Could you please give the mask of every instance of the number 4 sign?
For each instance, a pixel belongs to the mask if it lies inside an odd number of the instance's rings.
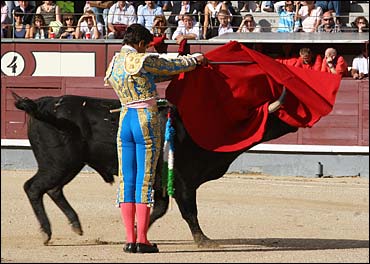
[[[25,63],[24,59],[21,54],[12,51],[4,54],[1,59],[1,69],[2,73],[8,76],[16,76],[20,75],[23,71],[25,67]]]

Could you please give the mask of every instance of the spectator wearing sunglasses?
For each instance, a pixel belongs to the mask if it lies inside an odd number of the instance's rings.
[[[321,18],[321,23],[317,29],[317,32],[319,32],[334,33],[341,32],[341,29],[339,25],[334,22],[334,19],[331,11],[328,11],[324,13],[322,19]]]
[[[354,32],[358,32],[360,33],[365,32],[369,32],[369,23],[365,16],[358,16],[351,24],[351,26],[354,30]]]
[[[63,25],[60,31],[59,39],[76,39],[76,28],[74,25],[74,18],[72,14],[64,14],[63,19]]]

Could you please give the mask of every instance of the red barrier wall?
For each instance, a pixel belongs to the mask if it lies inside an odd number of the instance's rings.
[[[360,146],[367,146],[369,142],[369,80],[360,81],[346,78],[342,80],[333,111],[327,116],[323,118],[312,128],[299,129],[297,133],[287,135],[283,137],[269,142],[269,143],[288,144],[317,145]],[[15,91],[19,96],[26,96],[33,99],[43,96],[58,96],[66,94],[82,95],[87,96],[109,98],[117,98],[112,88],[104,86],[102,77],[17,77],[1,76],[2,95],[1,100],[1,131],[2,139],[27,139],[26,113],[15,108],[11,91]],[[161,97],[164,97],[164,93],[168,82],[158,85]]]

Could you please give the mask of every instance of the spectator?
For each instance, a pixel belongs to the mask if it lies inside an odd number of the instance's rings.
[[[137,23],[138,23],[144,26],[149,30],[152,30],[153,23],[155,15],[157,15],[164,14],[162,8],[156,4],[155,5],[155,1],[145,1],[145,5],[143,6],[139,6],[138,11],[138,19]]]
[[[137,18],[134,6],[125,1],[117,1],[117,3],[113,4],[109,10],[107,22],[108,22],[108,38],[111,39],[115,38],[116,39],[122,39],[127,27],[137,22]]]
[[[43,3],[42,5],[38,6],[36,10],[36,14],[40,14],[44,17],[45,23],[48,27],[50,24],[50,22],[55,21],[57,21],[61,23],[62,24],[60,8],[59,6],[55,4],[55,1],[42,1]]]
[[[334,33],[341,32],[341,29],[339,25],[334,22],[334,19],[331,11],[327,11],[323,14],[323,18],[321,19],[321,23],[317,30],[317,32],[321,32]]]
[[[279,16],[279,21],[278,28],[275,32],[293,32],[294,28],[294,22],[295,24],[294,18],[295,14],[293,1],[279,1],[275,4],[275,8]]]
[[[49,34],[47,25],[45,23],[43,16],[40,14],[35,14],[33,20],[33,21],[29,29],[29,32],[26,33],[26,38],[37,39],[45,39],[49,38]]]
[[[203,37],[204,39],[208,39],[214,37],[218,35],[219,22],[217,18],[217,14],[221,9],[228,10],[228,6],[224,2],[218,1],[209,1],[206,5],[204,11]]]
[[[103,25],[99,22],[97,22],[96,17],[93,11],[91,10],[87,10],[80,18],[78,21],[75,34],[77,39],[99,39],[103,38]]]
[[[16,12],[20,13],[20,12],[24,13],[23,19],[22,23],[25,25],[29,24],[30,25],[33,23],[34,19],[34,15],[36,11],[36,10],[35,6],[29,4],[29,1],[18,1],[19,5],[14,8],[14,12]]]
[[[337,17],[341,15],[340,13],[341,3],[343,1],[315,1],[315,6],[321,8],[323,12],[330,11],[335,11]]]
[[[155,49],[158,53],[167,53],[168,43],[167,45],[164,41],[168,38],[167,37],[166,31],[168,27],[167,21],[165,15],[156,15],[154,19],[152,31],[154,36],[153,41],[151,44]]]
[[[349,12],[350,6],[350,1],[339,1],[335,0],[337,1],[315,1],[315,6],[321,8],[323,12],[329,11],[333,12],[334,10],[336,19],[335,23],[337,24],[341,24],[340,20],[340,16],[341,18],[343,12]]]
[[[369,23],[365,16],[359,16],[357,17],[356,17],[355,21],[351,23],[352,28],[357,32],[361,33],[364,32],[369,32]]]
[[[172,10],[172,6],[171,2],[173,1],[156,1],[156,4],[161,7],[163,11],[170,11]]]
[[[261,26],[256,23],[252,14],[246,14],[244,18],[237,31],[238,32],[261,32]]]
[[[283,64],[293,66],[296,64],[298,59],[296,55],[293,51],[294,45],[293,43],[283,43],[281,46],[281,53],[274,59],[277,61]]]
[[[315,1],[300,1],[297,7],[296,11],[295,20],[301,19],[302,28],[302,32],[316,32],[318,27],[320,24],[320,17],[321,17],[323,13],[321,7],[315,7]]]
[[[108,13],[110,9],[114,3],[114,1],[86,1],[85,8],[84,6],[84,11],[90,9],[96,14],[97,22],[99,22],[103,25],[107,26],[107,19]]]
[[[152,30],[154,37],[161,37],[165,35],[166,35],[166,31],[168,27],[168,24],[165,15],[156,15],[154,19]]]
[[[59,33],[59,38],[62,39],[76,39],[79,37],[76,37],[76,28],[74,24],[74,18],[73,14],[68,14],[68,13],[63,15],[63,25]]]
[[[222,8],[228,10],[229,14],[229,21],[233,29],[235,28],[236,29],[240,24],[242,20],[242,18],[239,13],[238,15],[234,8],[232,4],[232,1],[223,1],[223,6],[226,8]]]
[[[14,26],[12,34],[14,37],[15,38],[26,38],[27,32],[29,32],[30,28],[30,25],[25,25],[22,23],[22,19],[24,15],[24,13],[22,12],[15,12],[14,15]]]
[[[203,9],[201,9],[199,3],[195,3],[192,1],[175,1],[170,15],[168,19],[168,24],[169,24],[171,28],[170,27],[171,35],[182,22],[182,17],[185,13],[192,14],[194,18],[197,22],[200,22],[198,18],[198,14],[203,12]]]
[[[182,23],[177,28],[172,37],[173,40],[176,40],[176,43],[179,44],[185,39],[189,40],[189,39],[193,40],[197,40],[200,39],[200,31],[199,22],[196,22],[192,15],[193,14],[184,14],[182,17]]]
[[[321,71],[322,59],[320,55],[318,53],[316,56],[314,61],[313,58],[314,57],[310,48],[301,48],[299,52],[300,57],[299,57],[294,65],[295,66],[301,68],[314,70],[319,71]]]
[[[220,10],[220,11],[217,16],[219,23],[218,36],[222,35],[228,32],[233,32],[233,30],[232,26],[230,22],[230,16],[228,11],[226,10]]]
[[[336,49],[332,48],[328,48],[325,52],[325,57],[322,63],[321,72],[329,72],[329,73],[341,75],[342,77],[347,76],[348,71],[348,67],[346,62],[343,57],[338,55]]]
[[[15,7],[19,5],[18,1],[4,1],[7,7],[8,16],[11,22],[12,20],[13,22],[13,11]]]
[[[10,19],[8,15],[8,7],[5,2],[6,1],[1,1],[1,38],[6,37],[8,37],[10,30],[9,23],[10,25]]]
[[[362,49],[362,53],[353,59],[352,65],[351,74],[354,79],[361,79],[366,78],[368,77],[369,65],[369,61],[368,52],[366,46],[364,45]]]

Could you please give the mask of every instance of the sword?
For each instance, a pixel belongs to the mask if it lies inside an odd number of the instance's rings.
[[[208,61],[208,64],[217,64],[215,65],[220,64],[254,64],[257,62],[251,61]]]

